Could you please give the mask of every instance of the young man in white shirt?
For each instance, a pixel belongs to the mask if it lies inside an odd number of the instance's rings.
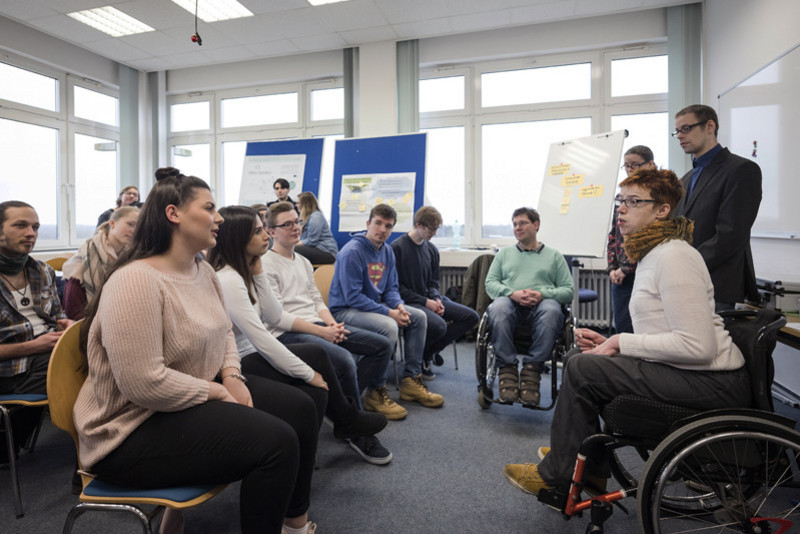
[[[312,266],[306,258],[294,252],[294,248],[300,240],[299,215],[290,203],[277,203],[270,208],[267,222],[273,245],[262,258],[263,265],[274,294],[279,298],[283,308],[280,319],[276,324],[267,324],[267,328],[284,344],[311,343],[325,350],[333,364],[345,395],[352,398],[361,410],[360,392],[367,385],[382,380],[394,348],[387,337],[336,321],[324,303],[314,281]],[[370,463],[383,464],[390,462],[393,456],[374,435],[350,440],[351,447]]]

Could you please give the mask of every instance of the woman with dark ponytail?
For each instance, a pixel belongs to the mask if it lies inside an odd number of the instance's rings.
[[[176,168],[162,168],[156,172],[157,181],[143,207],[130,246],[123,251],[88,310],[80,341],[87,357],[88,375],[76,402],[74,416],[79,436],[81,464],[99,479],[130,487],[156,487],[225,483],[241,480],[240,515],[242,532],[313,532],[316,526],[307,521],[310,484],[317,442],[316,409],[309,397],[288,385],[242,374],[234,337],[214,270],[197,256],[200,251],[214,246],[222,220],[207,184],[199,178],[182,175]],[[180,514],[166,515],[161,530],[182,531]]]

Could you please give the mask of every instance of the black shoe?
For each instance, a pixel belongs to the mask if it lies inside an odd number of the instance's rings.
[[[352,421],[346,424],[334,423],[334,436],[338,439],[348,439],[364,437],[376,434],[385,428],[388,421],[385,415],[379,413],[358,411]]]
[[[436,375],[432,369],[432,363],[429,361],[423,361],[421,368],[421,376],[423,380],[428,380],[428,381],[436,379]]]
[[[350,447],[360,455],[366,462],[376,465],[383,465],[391,462],[393,456],[391,452],[382,445],[376,436],[366,436],[349,440]]]
[[[434,365],[438,366],[442,366],[444,364],[444,360],[440,353],[436,352],[433,356],[433,361]]]

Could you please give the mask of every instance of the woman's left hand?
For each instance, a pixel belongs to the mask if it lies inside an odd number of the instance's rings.
[[[583,353],[609,356],[613,356],[619,354],[619,335],[614,335],[595,347],[589,350],[587,350]]]
[[[225,377],[223,380],[223,385],[238,403],[251,407],[253,406],[251,395],[249,390],[244,383],[240,379],[233,377]]]

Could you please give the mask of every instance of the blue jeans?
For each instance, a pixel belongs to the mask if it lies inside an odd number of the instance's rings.
[[[616,333],[633,333],[632,321],[630,316],[629,305],[635,276],[635,272],[625,276],[622,283],[618,285],[611,282],[612,308]]]
[[[354,399],[361,409],[360,393],[364,388],[373,389],[384,385],[387,366],[393,352],[394,348],[388,338],[367,330],[346,324],[345,328],[350,331],[346,340],[338,344],[334,344],[316,335],[299,332],[286,332],[277,338],[284,344],[309,343],[320,347],[328,354],[345,395]],[[356,359],[360,357],[356,365]]]
[[[403,377],[414,377],[421,373],[422,356],[424,351],[427,320],[425,313],[411,306],[405,308],[411,316],[410,324],[402,329],[404,342],[405,365],[403,371]],[[391,317],[377,313],[366,312],[351,308],[345,308],[333,314],[337,321],[364,329],[388,337],[392,347],[396,345],[399,335],[398,324]],[[385,368],[380,386],[385,385],[387,368]],[[372,385],[368,384],[368,389],[375,389]]]
[[[423,358],[424,362],[432,360],[434,354],[438,353],[455,340],[460,338],[478,323],[480,316],[472,309],[457,303],[444,296],[440,299],[445,308],[444,314],[440,316],[423,305],[409,305],[424,312],[427,317],[426,343]]]
[[[491,330],[491,341],[496,358],[496,367],[503,367],[509,365],[517,365],[517,350],[514,345],[514,331],[517,325],[524,322],[530,325],[532,332],[532,340],[528,350],[528,354],[523,357],[523,363],[542,362],[548,360],[558,335],[564,325],[564,315],[560,303],[552,299],[544,299],[537,305],[533,307],[522,306],[513,301],[508,297],[499,297],[489,307],[487,311]]]

